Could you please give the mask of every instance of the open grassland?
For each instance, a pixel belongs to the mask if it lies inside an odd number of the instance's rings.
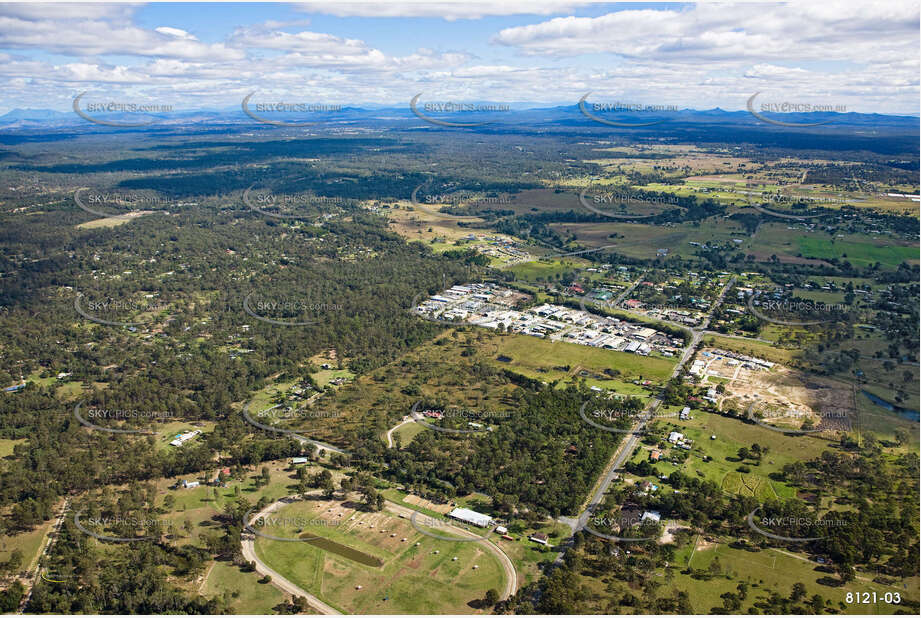
[[[574,234],[579,243],[591,248],[615,245],[608,251],[629,257],[643,259],[655,259],[659,249],[668,249],[668,256],[694,257],[699,248],[689,244],[691,242],[715,244],[732,243],[733,239],[747,240],[748,234],[740,224],[724,218],[709,219],[698,226],[689,225],[654,225],[638,223],[603,222],[599,223],[553,223],[548,226],[565,237]]]
[[[585,376],[587,385],[615,389],[619,392],[639,393],[643,391],[630,382],[635,379],[640,380],[664,381],[670,375],[675,363],[669,359],[649,357],[566,342],[558,342],[522,335],[498,336],[495,340],[499,348],[499,355],[513,359],[506,363],[498,362],[497,366],[504,365],[521,374],[550,383],[554,381],[580,377],[582,370],[589,373]],[[620,379],[612,379],[602,372],[606,369],[612,369],[621,373]]]
[[[530,540],[530,536],[537,532],[542,532],[548,535],[550,546],[558,546],[570,536],[571,530],[564,524],[549,519],[541,522],[526,522],[522,520],[513,520],[507,524],[509,540],[496,534],[490,535],[490,540],[500,548],[510,559],[514,565],[518,578],[519,588],[538,579],[541,573],[541,565],[554,559],[556,554],[552,549]],[[452,508],[449,504],[435,504],[418,497],[390,487],[381,493],[390,501],[409,508],[431,517],[440,517]],[[491,499],[482,494],[475,493],[464,497],[456,498],[453,504],[481,512],[490,512]]]
[[[514,210],[516,214],[534,214],[552,212],[582,211],[578,195],[570,190],[556,189],[533,189],[522,191],[510,198],[509,204],[503,204],[501,208]]]
[[[904,261],[915,264],[919,261],[919,247],[903,246],[894,244],[884,245],[864,241],[850,240],[829,239],[825,237],[798,237],[797,240],[799,251],[806,257],[823,259],[832,258],[846,259],[856,266],[867,266],[879,262],[887,267],[894,268]]]
[[[662,447],[669,432],[676,431],[693,440],[693,447],[684,463],[677,466],[670,462],[662,461],[653,464],[659,473],[667,475],[678,469],[688,475],[711,480],[728,493],[751,496],[761,500],[791,497],[796,493],[793,487],[769,478],[772,474],[779,473],[786,464],[819,457],[824,450],[835,450],[829,441],[810,435],[792,436],[771,430],[753,423],[695,410],[688,421],[675,418],[660,419],[655,426]],[[756,443],[770,450],[758,465],[751,459],[740,461],[737,454],[741,447],[749,448]],[[648,450],[641,449],[635,460],[648,458]],[[749,472],[739,471],[741,466],[747,467]]]
[[[458,225],[458,220],[442,215],[436,214],[440,207],[436,205],[424,205],[425,210],[406,201],[401,201],[398,208],[393,208],[381,212],[389,219],[391,229],[405,238],[409,241],[420,241],[427,244],[434,239],[450,244],[460,240],[472,233],[482,233],[490,230],[485,227],[479,228],[468,225],[472,221],[478,221],[475,217],[466,218],[467,225],[463,227]]]
[[[155,211],[139,211],[135,212],[111,216],[93,220],[78,224],[75,227],[79,229],[92,229],[109,228],[123,225],[139,217],[149,214]]]
[[[214,563],[200,589],[201,594],[208,598],[225,598],[235,614],[257,615],[274,613],[273,608],[285,601],[285,595],[270,583],[259,583],[260,575],[255,572],[245,572],[239,567],[227,562],[219,561]]]
[[[587,266],[588,261],[576,258],[554,258],[556,259],[534,260],[515,264],[504,269],[515,274],[516,280],[531,281],[551,281],[556,280],[565,272],[575,273]]]
[[[879,359],[862,357],[857,365],[862,373],[860,385],[861,389],[866,390],[895,406],[915,411],[919,411],[919,368],[915,364],[899,363],[894,369],[888,369],[883,360]],[[853,373],[843,372],[839,375],[842,380],[853,380]],[[877,406],[877,412],[886,412],[883,408]],[[902,395],[901,401],[896,400],[897,393]]]
[[[787,364],[799,354],[797,350],[779,348],[767,343],[731,337],[707,334],[703,339],[705,345],[729,351],[733,351],[781,364]]]
[[[19,570],[24,571],[29,570],[35,567],[45,538],[54,524],[55,518],[42,523],[32,530],[24,533],[0,535],[0,563],[9,560],[11,554],[18,550],[22,555],[22,564]]]
[[[679,551],[675,562],[681,567],[688,565],[694,569],[706,569],[717,559],[723,575],[708,579],[697,579],[677,569],[674,578],[668,586],[672,590],[684,590],[689,594],[694,613],[711,613],[713,608],[721,608],[724,602],[719,596],[727,592],[737,592],[736,587],[741,582],[749,582],[748,601],[744,602],[743,608],[751,604],[751,598],[762,599],[772,590],[788,597],[794,584],[799,582],[806,586],[806,599],[818,594],[826,600],[828,610],[850,614],[892,614],[898,612],[899,607],[883,602],[867,605],[845,602],[847,592],[876,592],[878,597],[887,592],[898,592],[903,599],[918,600],[918,578],[911,578],[894,587],[871,582],[872,574],[858,574],[859,579],[840,586],[836,577],[824,571],[821,565],[809,561],[807,556],[780,549],[754,550],[734,549],[723,542],[694,544]]]
[[[423,535],[408,522],[388,512],[365,512],[350,508],[349,504],[307,500],[287,505],[273,514],[279,518],[300,519],[308,522],[300,532],[267,525],[264,531],[275,536],[321,538],[327,542],[285,542],[257,537],[256,548],[258,555],[272,568],[341,611],[352,613],[483,613],[487,609],[475,607],[488,589],[502,590],[505,586],[503,570],[497,559],[482,546],[482,542],[454,542]],[[322,526],[310,525],[314,520],[331,516],[337,525]],[[373,566],[362,556],[370,556],[380,561],[380,566]]]
[[[313,374],[312,377],[315,381],[318,387],[323,388],[329,384],[331,380],[338,378],[342,378],[346,380],[350,380],[354,378],[355,374],[346,369],[331,369],[327,370],[321,370]]]
[[[404,446],[408,445],[416,435],[426,430],[424,426],[417,423],[408,423],[393,432],[393,438],[395,442],[399,435],[400,444]]]
[[[254,505],[261,497],[273,501],[296,492],[297,484],[295,474],[286,461],[268,461],[252,470],[246,471],[241,478],[228,478],[225,488],[203,484],[198,487],[172,489],[179,478],[163,479],[157,483],[158,495],[158,506],[165,511],[163,519],[170,521],[177,536],[172,541],[178,544],[192,543],[196,537],[218,525],[217,518],[227,506],[242,497]],[[269,469],[269,484],[259,485],[256,480],[264,466]],[[187,480],[204,480],[217,476],[216,470],[204,476],[184,475],[180,478]],[[171,496],[172,506],[168,508],[166,504],[166,496]],[[311,473],[315,474],[319,469],[315,466]],[[341,475],[334,472],[334,478]]]
[[[908,441],[903,447],[915,452],[919,452],[919,425],[917,421],[887,410],[875,404],[863,394],[858,394],[856,399],[857,403],[859,428],[862,434],[866,435],[871,433],[880,438],[891,441],[896,439],[895,430],[903,430],[908,437]],[[876,389],[863,385],[863,389],[872,392],[881,398],[885,395],[891,395],[891,391],[887,392],[881,389]]]
[[[774,256],[783,263],[824,264],[824,260],[804,255],[799,242],[803,239],[808,239],[818,237],[818,233],[809,229],[805,223],[798,222],[794,223],[788,222],[779,223],[773,222],[763,222],[759,226],[755,235],[744,246],[746,253],[753,255],[760,261],[771,260]]]
[[[153,425],[153,430],[157,432],[156,441],[156,445],[158,449],[180,449],[195,442],[203,439],[204,435],[212,431],[216,424],[214,421],[173,421]],[[178,434],[187,432],[193,430],[199,430],[203,432],[179,448],[169,444]]]
[[[23,444],[28,441],[24,438],[22,439],[0,439],[0,458],[11,456],[13,453],[15,446],[19,444]]]

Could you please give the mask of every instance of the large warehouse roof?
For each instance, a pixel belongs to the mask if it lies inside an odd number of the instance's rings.
[[[448,515],[453,518],[473,524],[481,527],[485,527],[489,526],[492,520],[490,516],[483,514],[464,508],[454,508]]]

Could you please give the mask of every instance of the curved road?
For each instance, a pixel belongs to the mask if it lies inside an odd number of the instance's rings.
[[[409,419],[402,421],[387,431],[386,435],[388,446],[388,448],[393,448],[395,444],[392,437],[394,431],[405,425],[409,423],[415,422],[414,418],[410,417]]]
[[[310,605],[320,613],[330,615],[337,615],[342,613],[325,603],[315,596],[301,588],[266,565],[256,554],[254,545],[255,535],[244,530],[242,537],[242,552],[245,559],[254,562],[256,566],[256,571],[263,575],[271,575],[271,583],[284,592],[296,596],[305,597]],[[284,498],[269,505],[253,517],[247,524],[274,511],[281,507],[290,503],[290,499]]]
[[[305,597],[310,605],[323,614],[333,615],[341,613],[312,594],[303,589],[269,567],[256,554],[254,545],[255,535],[244,530],[242,541],[242,552],[245,559],[255,563],[257,572],[263,575],[270,575],[272,579],[271,583],[284,592],[296,596]],[[482,542],[485,548],[497,557],[505,573],[505,587],[500,596],[500,600],[505,600],[514,594],[518,587],[517,576],[513,563],[500,547],[487,540]],[[292,502],[292,497],[286,497],[279,500],[269,505],[251,518],[249,523],[278,509]],[[389,501],[385,501],[385,505],[388,511],[408,518],[417,511]],[[449,524],[445,524],[450,531],[463,536],[477,536],[460,527]]]
[[[511,560],[500,547],[488,540],[484,540],[480,544],[497,557],[505,572],[506,576],[506,582],[504,590],[500,594],[500,600],[505,600],[515,594],[518,588],[517,573]],[[419,512],[404,506],[386,500],[387,510],[409,518],[414,513]],[[449,523],[444,526],[452,532],[463,536],[476,537],[479,536],[462,528]]]

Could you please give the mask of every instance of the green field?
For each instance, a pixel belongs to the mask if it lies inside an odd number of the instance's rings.
[[[555,559],[556,554],[552,549],[528,540],[530,536],[536,532],[543,532],[548,535],[551,545],[557,545],[569,537],[571,533],[570,528],[564,524],[548,520],[544,522],[531,523],[515,520],[508,524],[509,536],[514,537],[512,541],[496,536],[492,537],[497,545],[508,555],[515,567],[518,577],[519,588],[538,579],[540,575],[539,563]],[[407,493],[391,488],[381,492],[388,500],[430,516],[441,517],[438,513],[404,500]],[[482,494],[471,494],[470,496],[455,499],[457,506],[468,508],[482,512],[489,511],[490,499]]]
[[[838,258],[845,259],[856,266],[866,266],[879,262],[883,265],[892,268],[905,261],[912,263],[917,263],[919,259],[919,251],[918,247],[893,246],[882,246],[867,242],[861,242],[838,240],[832,240],[825,237],[808,237],[800,236],[797,240],[799,250],[804,257],[824,259],[831,258]]]
[[[265,531],[276,536],[296,537],[300,534],[319,536],[384,561],[382,567],[373,567],[332,551],[328,551],[305,542],[285,542],[257,537],[256,548],[258,555],[273,569],[341,611],[356,613],[483,613],[470,605],[483,598],[488,588],[503,589],[503,571],[497,559],[477,542],[451,542],[424,535],[413,528],[409,521],[385,512],[367,513],[342,506],[334,510],[343,517],[332,520],[341,523],[329,526],[310,525],[320,517],[333,517],[325,507],[329,504],[307,500],[288,505],[272,514],[280,517],[307,521],[302,533],[282,527],[266,526]]]
[[[220,597],[226,599],[235,614],[274,614],[273,608],[285,601],[285,595],[270,583],[259,583],[260,575],[255,572],[245,572],[229,562],[215,562],[201,588],[201,594],[207,598]]]
[[[564,237],[575,234],[579,243],[591,248],[613,245],[611,252],[633,258],[644,259],[655,259],[659,248],[669,248],[668,256],[678,256],[692,259],[700,249],[688,243],[693,241],[702,244],[721,244],[731,243],[733,239],[742,239],[747,242],[749,235],[741,225],[731,220],[721,219],[717,221],[708,220],[697,226],[686,224],[660,226],[638,223],[553,223],[548,226]]]
[[[767,595],[768,588],[788,597],[794,583],[801,582],[807,587],[807,600],[817,593],[830,602],[829,609],[850,614],[894,614],[898,607],[881,602],[874,605],[845,604],[846,592],[876,591],[879,595],[886,592],[899,592],[903,598],[918,599],[918,577],[908,580],[904,587],[885,586],[866,580],[867,574],[857,576],[862,578],[842,586],[829,585],[835,577],[821,571],[819,565],[804,560],[805,556],[795,556],[776,549],[757,551],[735,549],[721,543],[692,551],[690,547],[679,552],[677,562],[682,567],[689,564],[693,569],[706,569],[717,557],[722,568],[723,575],[707,580],[698,580],[678,571],[669,587],[687,591],[695,614],[711,613],[711,608],[722,607],[723,602],[720,595],[726,592],[735,592],[738,582],[749,582],[748,600],[743,603],[743,608],[749,606],[753,600]]]
[[[14,551],[18,550],[22,553],[23,559],[20,571],[26,571],[33,567],[41,549],[44,538],[50,531],[56,519],[53,518],[38,525],[34,530],[14,535],[5,534],[0,537],[0,562],[6,561]]]
[[[676,418],[660,419],[655,424],[655,434],[662,444],[670,431],[678,431],[695,442],[686,461],[679,467],[668,461],[659,461],[653,465],[659,473],[667,475],[678,469],[686,474],[711,480],[728,493],[752,496],[760,499],[793,497],[795,488],[769,478],[770,474],[780,472],[785,464],[819,457],[823,451],[831,448],[828,442],[810,435],[792,436],[770,430],[758,425],[694,409],[689,420],[680,420]],[[747,474],[737,470],[743,463],[737,460],[737,452],[742,447],[750,447],[754,442],[770,450],[758,466],[750,459],[744,464],[751,470]],[[633,461],[647,458],[649,452],[641,449]],[[713,459],[703,461],[704,454]]]
[[[166,512],[162,518],[171,521],[178,536],[175,542],[182,544],[190,543],[201,533],[216,525],[214,518],[222,513],[227,505],[236,500],[238,495],[255,504],[262,496],[273,501],[290,494],[296,490],[296,482],[294,472],[290,470],[286,461],[265,461],[254,471],[248,471],[242,479],[230,478],[226,487],[215,487],[204,484],[194,488],[181,488],[171,489],[178,479],[163,479],[158,484],[158,506]],[[262,467],[268,467],[270,475],[269,485],[258,486],[255,479],[260,473]],[[163,505],[167,495],[171,496],[174,503],[170,510]],[[197,477],[193,475],[184,475],[180,478],[188,480],[201,480],[206,477]],[[187,532],[184,526],[187,521],[191,531]],[[334,472],[334,479],[342,475]],[[319,468],[311,470],[314,474]]]
[[[393,436],[395,442],[399,435],[400,442],[404,447],[409,444],[416,435],[426,430],[424,426],[417,423],[409,423],[394,431]]]
[[[645,356],[565,342],[557,342],[525,335],[499,336],[495,341],[499,347],[499,354],[512,358],[510,363],[494,362],[495,366],[506,366],[519,373],[548,382],[576,374],[576,367],[601,376],[587,378],[585,383],[632,394],[640,394],[644,391],[628,381],[634,379],[647,379],[657,382],[665,381],[673,370],[675,362],[668,359]],[[618,370],[622,374],[621,379],[611,379],[601,373],[608,368]],[[562,366],[572,367],[568,372],[553,368]]]
[[[875,404],[862,394],[858,394],[857,399],[859,427],[862,434],[870,432],[882,438],[889,440],[894,440],[896,429],[903,429],[909,437],[908,447],[917,453],[919,449],[919,423],[908,419],[887,410]],[[887,392],[882,389],[874,388],[863,384],[862,389],[872,392],[880,397],[891,395],[891,391]]]
[[[0,439],[0,458],[7,457],[13,454],[14,449],[16,445],[25,443],[27,440],[25,438],[16,440],[10,439]]]
[[[516,280],[529,281],[553,281],[560,275],[567,272],[578,272],[590,264],[585,260],[579,259],[558,259],[536,260],[515,264],[504,269],[515,274]]]
[[[766,343],[753,340],[746,340],[716,335],[706,335],[703,339],[705,345],[730,351],[734,351],[776,363],[787,364],[798,355],[799,350],[788,350]]]
[[[216,423],[212,421],[196,421],[193,423],[186,421],[173,421],[156,425],[157,438],[157,448],[162,449],[175,449],[184,447],[175,447],[169,444],[175,438],[177,434],[184,433],[193,430],[200,430],[204,432],[186,443],[190,445],[198,441],[202,440],[207,433],[213,430]]]
[[[354,379],[355,374],[350,371],[343,369],[331,369],[327,370],[321,370],[313,374],[311,374],[318,387],[322,389],[327,386],[332,379],[339,378],[350,380]]]

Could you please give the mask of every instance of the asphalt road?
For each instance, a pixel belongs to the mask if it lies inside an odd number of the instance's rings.
[[[627,437],[616,450],[584,512],[577,518],[560,517],[558,520],[570,526],[574,534],[584,529],[594,511],[602,502],[607,491],[619,470],[636,447],[645,426],[661,403],[661,399],[657,396],[650,400],[645,409],[637,418]],[[720,305],[737,278],[733,276],[724,286],[719,296],[712,305],[707,315],[701,324],[691,330],[692,337],[675,366],[670,378],[676,377],[693,354],[708,326],[713,313]],[[555,564],[561,563],[569,544],[564,544],[563,549],[555,560]],[[633,287],[640,282],[636,281]]]

